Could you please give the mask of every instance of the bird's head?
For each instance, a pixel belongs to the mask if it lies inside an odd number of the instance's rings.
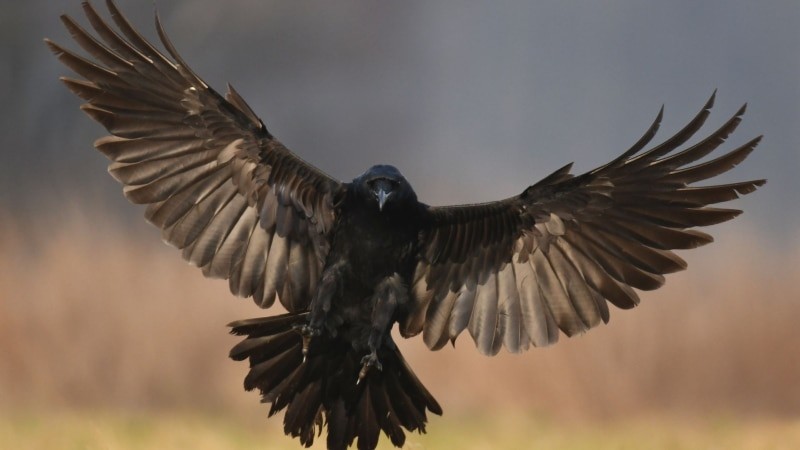
[[[416,202],[417,198],[415,193],[407,181],[402,175],[398,169],[389,165],[376,165],[367,170],[366,172],[353,180],[353,184],[363,199],[369,204],[373,205],[381,212],[393,207],[393,206],[407,202]]]

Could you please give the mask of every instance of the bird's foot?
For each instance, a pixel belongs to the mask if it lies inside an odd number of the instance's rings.
[[[302,338],[302,348],[303,362],[305,363],[308,355],[310,343],[313,338],[321,334],[321,328],[313,327],[307,324],[297,325],[293,328],[300,333]]]
[[[375,351],[372,351],[371,353],[363,357],[361,361],[362,367],[359,373],[357,383],[358,384],[365,378],[369,370],[373,367],[380,371],[384,370],[379,360]]]

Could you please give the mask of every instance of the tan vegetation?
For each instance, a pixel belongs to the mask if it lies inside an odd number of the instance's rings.
[[[409,450],[438,449],[489,450],[503,449],[589,450],[696,450],[700,449],[793,450],[800,446],[800,421],[756,420],[745,421],[727,418],[688,422],[684,420],[640,418],[602,423],[581,424],[554,422],[533,416],[503,414],[437,419],[427,435],[409,434],[405,448]],[[80,413],[37,416],[0,418],[0,447],[11,449],[50,449],[73,448],[87,450],[111,450],[140,449],[179,450],[187,449],[206,450],[274,450],[299,447],[283,434],[277,421],[254,426],[231,418],[186,413],[178,414],[117,415]],[[381,441],[379,449],[393,448],[388,441]],[[324,440],[318,440],[312,448],[324,449]]]
[[[430,353],[418,339],[401,342],[408,361],[445,408],[441,427],[453,430],[461,417],[490,417],[495,414],[564,421],[618,420],[650,414],[689,417],[735,417],[739,420],[784,420],[800,414],[800,333],[794,325],[800,312],[800,239],[776,254],[747,239],[741,224],[714,229],[719,244],[682,254],[690,263],[690,271],[669,276],[666,288],[643,295],[643,303],[634,311],[613,310],[610,324],[547,349],[535,349],[523,355],[479,356],[466,334],[453,347]],[[75,207],[72,217],[55,227],[44,217],[31,222],[0,215],[0,411],[17,418],[21,412],[35,416],[42,411],[119,411],[125,414],[191,410],[212,414],[222,413],[234,420],[262,426],[266,411],[255,394],[240,389],[246,366],[227,359],[227,351],[238,339],[226,334],[225,324],[236,319],[266,314],[248,300],[232,298],[224,281],[204,279],[196,269],[182,263],[176,251],[160,243],[155,229],[120,226],[111,214],[89,213]]]

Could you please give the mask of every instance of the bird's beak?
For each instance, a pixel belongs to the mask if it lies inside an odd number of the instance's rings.
[[[384,206],[391,193],[382,188],[381,188],[377,191],[376,196],[378,201],[379,211],[383,212],[382,211]]]

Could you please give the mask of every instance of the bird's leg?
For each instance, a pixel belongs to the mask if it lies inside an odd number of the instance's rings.
[[[310,305],[310,312],[307,323],[296,327],[297,331],[301,334],[303,342],[302,344],[303,362],[307,358],[311,341],[315,337],[320,335],[331,307],[333,297],[339,287],[342,269],[345,263],[339,262],[326,268],[323,273],[315,294]]]
[[[307,324],[295,326],[295,329],[301,334],[302,340],[302,348],[303,362],[305,362],[307,358],[309,350],[310,343],[312,338],[321,334],[320,330],[316,328],[312,328],[311,326]]]
[[[397,306],[406,303],[408,296],[407,288],[399,274],[395,274],[381,281],[376,289],[371,300],[373,306],[370,331],[367,342],[369,353],[361,359],[362,367],[359,373],[357,383],[364,379],[369,371],[373,367],[379,370],[384,369],[378,357],[377,352],[386,341],[389,335]]]

